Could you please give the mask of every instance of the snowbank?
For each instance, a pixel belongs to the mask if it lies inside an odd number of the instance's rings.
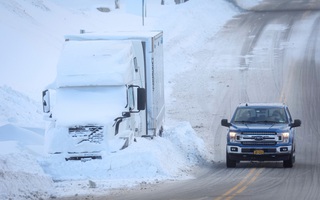
[[[70,161],[66,162],[63,157],[57,155],[44,158],[40,163],[46,173],[53,177],[58,194],[67,195],[76,195],[89,193],[85,189],[102,192],[106,192],[106,189],[111,188],[131,187],[139,184],[142,182],[153,183],[170,179],[179,179],[194,178],[186,173],[191,170],[193,166],[200,164],[206,160],[206,153],[204,147],[203,141],[197,137],[191,126],[187,123],[181,123],[173,128],[167,127],[163,137],[158,137],[153,139],[141,138],[137,138],[137,142],[125,149],[114,153],[103,154],[103,159],[93,160],[83,162],[79,161]],[[72,186],[72,190],[68,189]]]
[[[237,3],[237,5],[244,9],[248,9],[249,10],[258,5],[262,2],[264,1],[262,0],[232,0]]]
[[[42,153],[43,144],[41,138],[42,136],[35,132],[9,124],[0,127],[0,144],[1,148],[0,155],[0,199],[37,199],[69,195],[74,195],[85,194],[95,192],[106,192],[106,189],[126,187],[131,187],[140,184],[141,182],[150,183],[154,183],[170,179],[179,179],[194,178],[188,174],[192,167],[206,161],[206,152],[204,147],[204,143],[196,134],[188,122],[182,122],[173,127],[166,127],[164,133],[164,137],[159,137],[152,139],[142,138],[138,138],[136,142],[124,150],[113,153],[104,153],[103,159],[86,161],[65,161],[63,156],[59,155],[44,156]]]
[[[15,199],[19,200],[28,199],[41,199],[48,198],[52,192],[54,188],[52,179],[49,175],[45,174],[42,168],[37,161],[37,158],[32,150],[21,144],[23,143],[22,139],[17,141],[10,141],[0,142],[1,151],[0,152],[0,199]],[[19,132],[17,127],[17,132],[7,132],[7,134],[4,134],[2,128],[1,129],[0,137],[3,139],[3,135],[8,135],[12,133],[16,135],[20,133],[22,137],[24,137],[23,132]],[[35,141],[39,138],[35,137]],[[33,139],[31,136],[29,139]]]
[[[24,94],[20,92],[14,90],[10,87],[5,85],[3,86],[0,85],[0,98],[1,96],[0,103],[0,125],[9,123],[13,123],[22,127],[34,127],[38,128],[44,126],[44,122],[42,119],[42,112],[41,103],[35,101]],[[38,98],[41,98],[40,93]]]

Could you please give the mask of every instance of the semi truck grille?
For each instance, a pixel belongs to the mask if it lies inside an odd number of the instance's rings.
[[[90,125],[86,126],[81,126],[69,127],[69,134],[72,138],[76,138],[79,140],[78,144],[83,143],[81,142],[87,141],[93,143],[100,143],[103,139],[103,126],[97,126]]]

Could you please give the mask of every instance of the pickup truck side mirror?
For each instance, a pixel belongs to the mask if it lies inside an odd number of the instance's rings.
[[[292,129],[293,127],[297,127],[301,126],[301,120],[297,119],[295,119],[293,123],[294,124],[291,124]]]
[[[227,119],[222,119],[221,121],[221,125],[226,127],[230,127],[231,126],[231,122],[230,124]]]

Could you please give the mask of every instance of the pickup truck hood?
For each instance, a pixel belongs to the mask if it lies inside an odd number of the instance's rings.
[[[237,131],[245,132],[246,131],[268,131],[273,132],[271,131],[277,132],[280,130],[288,130],[290,127],[286,124],[267,123],[244,123],[238,124],[238,123],[236,124],[232,124],[232,127],[231,125],[230,130]]]

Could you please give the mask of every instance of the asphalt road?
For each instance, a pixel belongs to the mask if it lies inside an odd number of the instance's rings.
[[[213,161],[202,166],[194,172],[196,179],[174,182],[161,183],[151,186],[146,185],[132,191],[119,191],[109,196],[80,197],[76,199],[120,199],[124,200],[137,199],[173,199],[180,200],[197,199],[201,200],[228,199],[264,199],[320,199],[320,133],[320,23],[320,5],[319,1],[275,0],[269,0],[256,7],[254,12],[245,12],[226,24],[219,34],[211,38],[206,49],[195,55],[195,59],[207,59],[206,66],[197,66],[204,72],[197,75],[199,80],[206,80],[206,76],[215,79],[207,84],[216,84],[208,98],[203,98],[203,94],[208,96],[208,91],[198,89],[194,95],[199,98],[195,105],[186,104],[181,106],[199,107],[199,116],[203,120],[200,127],[199,121],[181,110],[180,116],[186,116],[191,123],[206,141],[208,147],[213,156]],[[220,126],[220,118],[229,118],[236,105],[241,102],[285,102],[289,106],[292,116],[302,120],[302,126],[297,129],[297,139],[296,162],[293,168],[288,169],[282,168],[282,163],[270,162],[240,163],[235,169],[227,169],[225,165],[225,138],[226,128]],[[185,73],[184,77],[179,84],[183,85],[185,80],[194,79],[195,73]],[[199,87],[195,83],[194,87]]]

